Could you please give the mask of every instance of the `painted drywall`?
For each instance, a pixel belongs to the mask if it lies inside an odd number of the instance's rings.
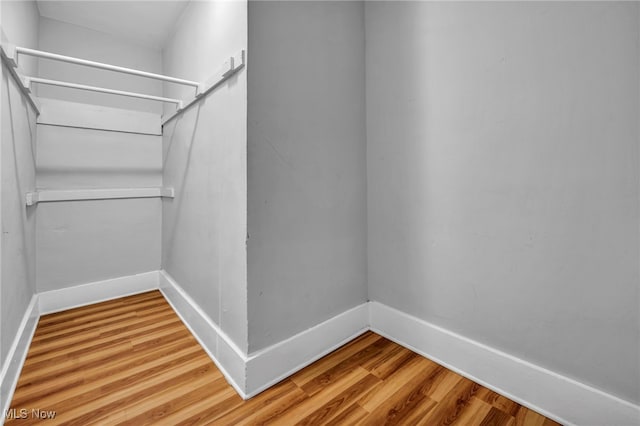
[[[161,136],[50,125],[38,125],[37,132],[37,188],[60,189],[85,188],[113,188],[162,186],[162,161]]]
[[[37,218],[36,281],[39,292],[160,269],[161,223],[161,201],[157,199],[118,199],[113,200],[79,201],[40,203],[35,207]],[[162,136],[126,132],[37,124],[37,188],[45,189],[160,187],[162,183]],[[99,124],[101,120],[111,126],[122,120],[122,110],[103,107],[98,109],[84,108],[85,120]],[[43,98],[43,109],[57,109],[57,121],[65,124],[65,113],[72,115],[83,105]],[[146,113],[127,111],[128,119],[139,115],[141,120],[147,117]],[[77,117],[69,116],[69,124]]]
[[[248,134],[248,261],[249,349],[255,351],[285,339],[366,301],[366,149],[364,115],[364,11],[362,2],[249,2]]]
[[[160,50],[138,45],[115,36],[48,18],[40,18],[39,49],[59,54],[162,74],[162,56]],[[45,59],[39,59],[39,75],[43,78],[160,96],[162,95],[162,82],[156,80]],[[38,85],[39,96],[83,103],[158,113],[162,112],[163,105],[158,102],[66,88]]]
[[[164,126],[163,143],[163,185],[175,187],[176,199],[163,200],[162,247],[162,266],[203,310],[236,344],[244,352],[247,347],[246,253],[246,71],[242,70],[177,118]],[[188,5],[163,53],[164,73],[198,81],[207,81],[231,55],[246,48],[247,20],[247,2],[192,2]],[[193,89],[165,86],[165,96],[187,98],[194,95]]]
[[[3,39],[16,46],[34,48],[38,48],[39,32],[39,12],[35,1],[23,0],[25,1],[9,0],[3,0],[0,4],[0,10]],[[26,74],[31,75],[37,75],[38,71],[38,63],[37,59],[29,57],[21,57],[19,60],[20,69]]]
[[[69,1],[65,0],[57,1],[38,1],[38,6],[41,16],[81,26],[117,36],[124,39],[126,43],[133,43],[161,49],[173,30],[175,24],[188,2],[183,0],[141,0],[113,1]]]
[[[640,402],[638,275],[639,243],[639,38],[638,3],[464,3],[374,2],[366,4],[368,228],[369,298],[633,402]]]
[[[158,270],[160,266],[160,255],[161,201],[157,199],[123,199],[119,200],[106,200],[41,203],[37,205],[37,292],[59,289],[93,282]]]
[[[150,113],[162,114],[162,104],[149,101],[48,86],[39,86],[39,96],[45,100],[43,109],[58,109],[56,125],[38,124],[37,187],[42,189],[109,188],[162,186],[162,137],[130,132],[127,122],[138,113],[145,121]],[[45,291],[160,269],[161,201],[156,199],[79,201],[42,204],[37,205],[37,255],[36,278],[38,291]],[[39,44],[41,50],[158,73],[162,73],[161,50],[140,46],[115,36],[47,18],[41,18]],[[40,77],[162,96],[162,85],[159,81],[59,62],[42,59],[38,62]],[[93,130],[78,124],[74,113],[83,105],[91,106],[84,109],[83,116],[93,122]],[[99,130],[101,120],[107,125],[110,130]],[[122,121],[122,132],[118,131],[117,121]]]
[[[24,194],[35,187],[35,112],[22,96],[16,83],[2,63],[0,96],[1,100],[0,167],[1,182],[0,213],[1,230],[0,247],[0,321],[2,325],[0,333],[0,366],[4,363],[9,349],[16,336],[21,321],[31,298],[35,291],[35,281],[34,277],[35,223],[33,212],[26,209],[24,202]],[[1,2],[2,35],[13,43],[30,47],[36,47],[38,30],[38,14],[35,2]],[[24,70],[36,72],[37,63],[22,62]]]

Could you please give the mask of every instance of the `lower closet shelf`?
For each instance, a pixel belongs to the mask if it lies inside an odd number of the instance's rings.
[[[41,202],[71,201],[84,200],[125,199],[123,198],[152,198],[157,197],[170,198],[174,198],[174,188],[152,187],[146,187],[144,188],[119,188],[97,189],[50,190],[40,190],[26,194],[26,205],[31,206]]]

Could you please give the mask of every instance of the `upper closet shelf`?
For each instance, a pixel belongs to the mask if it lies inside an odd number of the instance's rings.
[[[174,118],[184,110],[188,108],[231,76],[244,67],[245,63],[245,52],[242,50],[225,61],[220,69],[209,79],[203,83],[109,64],[72,57],[28,48],[14,46],[4,40],[2,40],[2,60],[8,67],[11,73],[20,84],[22,93],[27,97],[39,115],[39,107],[34,96],[30,93],[32,83],[52,85],[83,90],[144,99],[175,104],[177,110],[163,121],[163,125]],[[193,97],[187,101],[145,94],[112,89],[54,80],[32,76],[23,76],[19,70],[19,55],[24,55],[64,62],[84,66],[122,73],[183,85],[194,87],[196,92]]]

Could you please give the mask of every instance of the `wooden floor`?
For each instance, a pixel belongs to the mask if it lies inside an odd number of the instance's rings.
[[[555,423],[382,337],[369,332],[250,400],[244,402],[226,381],[158,291],[147,293],[45,316],[40,320],[11,405],[15,419],[8,419],[6,425],[52,424],[87,425],[91,424],[242,425],[265,424],[290,425],[296,424],[367,425],[399,424],[418,425],[551,425]],[[46,417],[55,411],[54,419],[37,419],[35,409],[41,410],[40,415]]]

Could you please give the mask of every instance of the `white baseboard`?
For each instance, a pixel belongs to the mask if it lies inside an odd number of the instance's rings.
[[[30,302],[0,373],[0,408],[4,411],[8,408],[34,332],[40,315],[152,290],[159,288],[169,303],[241,397],[248,399],[308,365],[369,329],[386,337],[480,384],[565,425],[616,425],[623,426],[640,425],[640,407],[599,390],[576,381],[377,302],[369,302],[355,307],[292,337],[249,355],[244,353],[165,271],[154,271],[145,273],[36,294]]]
[[[159,288],[159,271],[148,272],[89,283],[61,289],[38,293],[40,314],[42,315],[114,299],[157,289]]]
[[[640,407],[556,373],[472,340],[377,302],[370,302],[370,329],[436,362],[441,365],[565,425],[612,425],[623,426],[640,425]]]
[[[179,285],[166,271],[162,270],[159,275],[159,288],[171,306],[223,374],[228,381],[243,399],[248,399],[245,390],[246,367],[247,357],[219,327]]]
[[[363,303],[313,327],[295,335],[285,340],[249,355],[246,367],[247,372],[246,391],[248,397],[254,396],[329,353],[368,330],[368,303]]]
[[[90,283],[62,289],[38,293],[33,296],[27,308],[12,345],[2,366],[0,377],[0,424],[4,423],[4,414],[8,409],[34,333],[41,315],[52,313],[113,299],[158,289],[159,275],[158,270],[149,272]]]
[[[38,295],[34,295],[31,300],[26,310],[17,332],[16,336],[9,350],[0,374],[0,411],[0,424],[4,423],[5,415],[10,407],[10,405],[18,380],[21,371],[27,355],[29,347],[39,319],[38,304]]]
[[[368,308],[366,303],[351,309],[283,341],[249,355],[245,354],[195,302],[166,271],[160,271],[160,290],[175,311],[234,388],[243,399],[250,398],[320,358],[368,330]]]

